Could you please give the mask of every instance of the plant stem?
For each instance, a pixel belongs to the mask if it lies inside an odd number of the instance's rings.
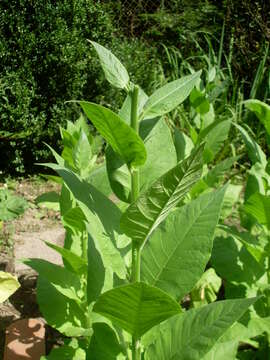
[[[132,267],[131,282],[140,282],[140,269],[141,253],[139,244],[132,243]],[[138,102],[139,86],[134,85],[131,95],[131,126],[138,135],[139,130],[138,111]],[[131,201],[134,202],[138,198],[140,189],[139,178],[139,169],[131,169]],[[140,340],[133,336],[132,339],[132,360],[141,360]]]

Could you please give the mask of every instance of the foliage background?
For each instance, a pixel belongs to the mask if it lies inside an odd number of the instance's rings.
[[[66,120],[75,120],[79,114],[77,106],[64,102],[73,99],[83,99],[102,103],[115,109],[120,105],[122,98],[107,85],[96,57],[86,39],[92,39],[110,48],[123,62],[134,79],[149,93],[160,80],[160,68],[168,71],[168,65],[162,44],[175,47],[184,58],[195,57],[200,51],[198,45],[208,53],[208,47],[204,34],[210,34],[215,51],[219,50],[219,41],[224,18],[225,28],[224,54],[233,51],[231,64],[234,80],[237,84],[242,84],[244,96],[248,97],[255,73],[270,38],[270,1],[232,0],[223,1],[183,0],[158,1],[134,0],[34,0],[1,0],[0,5],[0,139],[1,162],[0,169],[3,173],[19,174],[38,171],[32,163],[49,160],[50,154],[44,145],[45,142],[56,148],[59,141],[59,125],[65,126]],[[264,81],[269,84],[269,70]],[[195,66],[200,67],[200,61],[195,62]],[[223,56],[223,66],[227,65]]]

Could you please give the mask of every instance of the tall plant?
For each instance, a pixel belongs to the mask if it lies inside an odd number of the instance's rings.
[[[24,262],[39,272],[38,289],[38,299],[41,311],[49,324],[73,339],[67,341],[63,347],[54,350],[44,359],[127,359],[138,360],[203,359],[219,339],[256,299],[237,299],[219,302],[185,311],[181,307],[181,300],[191,291],[203,274],[211,253],[213,236],[218,220],[226,186],[215,192],[210,192],[182,206],[190,190],[201,176],[204,146],[199,143],[188,157],[178,163],[172,138],[162,116],[172,110],[187,98],[199,79],[200,71],[167,84],[148,97],[141,88],[130,81],[128,72],[116,57],[107,49],[96,43],[92,43],[97,52],[107,80],[113,85],[127,92],[126,100],[118,114],[100,105],[85,101],[79,101],[80,106],[107,143],[106,155],[107,171],[112,189],[119,200],[118,206],[77,172],[76,174],[66,163],[65,159],[53,151],[58,164],[47,164],[61,176],[64,182],[60,202],[62,219],[67,232],[64,248],[48,244],[63,256],[64,268],[39,259],[29,259]]]

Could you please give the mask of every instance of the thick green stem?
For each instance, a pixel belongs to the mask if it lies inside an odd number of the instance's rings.
[[[132,243],[132,267],[131,282],[140,282],[140,265],[141,257],[140,246],[136,244]],[[138,111],[138,100],[139,88],[135,85],[132,91],[131,98],[131,126],[138,135],[139,130]],[[140,189],[139,178],[139,169],[131,169],[131,197],[132,203],[138,198]],[[140,339],[133,336],[132,341],[132,360],[141,360]]]

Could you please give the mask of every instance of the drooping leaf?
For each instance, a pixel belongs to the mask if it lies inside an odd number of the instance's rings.
[[[202,275],[209,260],[211,253],[215,228],[218,222],[221,207],[226,187],[219,190],[202,196],[184,206],[174,211],[160,227],[155,231],[145,246],[142,253],[142,277],[143,281],[160,288],[180,300],[193,288]]]
[[[145,360],[201,360],[211,349],[226,330],[245,313],[249,306],[255,302],[257,298],[240,299],[220,301],[195,309],[190,310],[181,315],[177,315],[165,322],[159,338],[146,349]]]
[[[117,357],[123,350],[119,343],[119,342],[115,333],[111,327],[105,323],[94,323],[93,326],[94,333],[93,334],[90,345],[87,351],[88,353],[87,360],[117,360]]]
[[[248,99],[250,100],[246,100],[244,103],[247,108],[253,112],[254,112],[257,117],[265,127],[265,128],[269,136],[270,134],[270,106],[267,104],[259,100],[255,99]]]
[[[249,158],[252,162],[254,165],[256,162],[260,162],[264,168],[266,168],[265,167],[267,163],[266,156],[259,145],[258,144],[249,134],[243,127],[239,125],[234,123],[234,125],[240,132],[244,142],[247,149],[248,154]]]
[[[134,167],[143,165],[146,160],[146,151],[143,142],[133,129],[126,124],[116,113],[100,105],[84,101],[80,101],[79,103],[87,116],[107,142],[111,145],[114,151],[126,162],[128,166],[132,166]]]
[[[186,76],[174,81],[170,82],[154,92],[149,98],[146,103],[142,111],[141,118],[146,119],[157,117],[165,114],[171,111],[185,100],[189,95],[191,91],[200,77],[202,71]]]
[[[263,195],[257,192],[250,196],[246,202],[244,206],[244,208],[245,212],[249,214],[256,219],[258,223],[262,224],[267,226],[268,230],[270,229],[270,197],[268,196]]]
[[[121,278],[124,279],[126,275],[125,263],[116,247],[116,239],[119,235],[123,236],[119,228],[120,219],[122,214],[118,207],[110,200],[90,184],[85,181],[83,181],[74,173],[70,170],[54,164],[46,164],[56,171],[64,180],[66,185],[72,193],[80,207],[87,221],[87,230],[95,242],[95,246],[102,256],[104,266],[109,268]]]
[[[87,328],[86,317],[84,313],[76,301],[69,298],[60,293],[47,279],[43,277],[39,277],[37,285],[37,298],[40,310],[47,323],[51,326],[67,336],[81,336],[87,331],[92,330]]]
[[[46,242],[45,242],[47,246],[48,246],[58,252],[62,257],[70,266],[74,273],[81,274],[85,273],[87,270],[87,262],[81,257],[80,257],[71,251],[63,247],[60,247],[52,243]]]
[[[61,266],[54,264],[42,259],[27,259],[22,261],[23,263],[38,272],[40,277],[46,278],[47,280],[51,282],[52,286],[58,291],[65,296],[76,301],[80,301],[81,291],[81,286],[79,277],[73,273]]]
[[[101,295],[95,304],[93,310],[98,313],[109,319],[114,323],[132,335],[138,338],[154,326],[174,315],[181,312],[181,307],[174,299],[159,289],[140,282],[115,288]]]
[[[7,300],[20,286],[20,284],[17,279],[16,277],[11,274],[6,272],[0,271],[0,304]]]
[[[126,88],[129,82],[129,77],[128,73],[126,69],[113,53],[104,47],[94,41],[90,41],[93,46],[98,54],[100,61],[102,67],[105,74],[106,79],[114,86],[118,88],[122,89]]]
[[[138,199],[128,207],[121,219],[121,226],[126,235],[132,238],[133,241],[141,245],[146,241],[156,227],[166,218],[169,213],[186,194],[198,179],[201,173],[201,161],[202,145],[186,159],[179,163],[177,166],[170,170],[155,182],[144,194],[140,195]]]

